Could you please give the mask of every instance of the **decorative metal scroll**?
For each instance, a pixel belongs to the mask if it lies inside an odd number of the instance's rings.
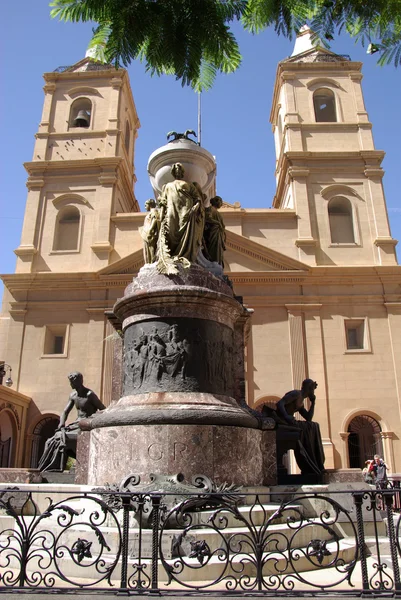
[[[0,532],[0,588],[14,588],[19,593],[46,590],[72,592],[80,588],[93,588],[126,593],[140,591],[159,593],[163,590],[204,594],[205,590],[248,596],[266,594],[321,593],[359,596],[366,594],[388,596],[400,592],[401,520],[394,501],[399,489],[365,489],[358,491],[331,492],[330,496],[317,493],[293,494],[286,490],[286,499],[274,503],[274,496],[248,495],[232,486],[217,486],[205,477],[188,484],[177,475],[166,477],[154,476],[149,484],[141,486],[138,478],[131,476],[118,486],[108,486],[95,492],[77,494],[54,501],[44,496],[50,492],[28,491],[10,487],[0,490],[0,512],[4,530]],[[385,515],[387,522],[387,533],[381,520]]]

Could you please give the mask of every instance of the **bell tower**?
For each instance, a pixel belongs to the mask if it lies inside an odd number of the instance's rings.
[[[296,210],[298,226],[296,243],[300,260],[311,265],[396,265],[395,246],[398,242],[391,237],[382,182],[384,172],[380,166],[385,152],[375,149],[370,122],[365,108],[362,90],[362,63],[352,61],[348,56],[338,55],[312,42],[312,31],[304,25],[297,38],[292,56],[278,64],[270,119],[275,138],[276,158],[276,192],[273,207]]]
[[[41,271],[70,272],[99,270],[113,260],[114,233],[112,216],[118,213],[137,212],[139,208],[134,192],[135,177],[134,164],[134,151],[139,123],[127,72],[95,61],[88,56],[73,66],[61,67],[53,72],[44,74],[45,94],[42,116],[36,138],[32,161],[24,164],[28,174],[27,184],[28,192],[21,242],[15,252],[18,258],[16,273]]]

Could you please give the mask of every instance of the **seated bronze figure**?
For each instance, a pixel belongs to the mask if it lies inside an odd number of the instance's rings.
[[[70,395],[68,403],[61,415],[59,425],[53,437],[46,441],[45,448],[38,467],[40,471],[64,471],[68,457],[69,456],[76,458],[76,448],[77,438],[80,431],[79,425],[79,421],[94,414],[98,410],[103,410],[105,407],[94,392],[83,385],[83,375],[78,372],[74,372],[67,375],[73,390]],[[65,423],[69,414],[75,405],[77,412],[77,419],[73,422],[66,426]]]
[[[293,390],[286,393],[277,403],[275,410],[265,404],[261,412],[262,417],[271,417],[275,419],[277,426],[277,455],[278,469],[283,468],[282,461],[283,454],[293,448],[297,463],[302,475],[314,474],[320,476],[325,472],[324,465],[325,459],[319,424],[313,421],[316,397],[314,393],[318,383],[310,379],[305,379],[302,384],[301,390]],[[309,411],[304,407],[304,401],[307,397],[310,401]],[[298,420],[294,417],[296,411],[303,417],[304,421]]]

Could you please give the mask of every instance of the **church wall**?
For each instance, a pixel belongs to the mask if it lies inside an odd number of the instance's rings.
[[[297,386],[294,380],[294,359],[291,355],[290,315],[302,314],[303,330],[303,343],[298,347],[295,366],[306,376],[316,379],[319,383],[315,416],[321,426],[323,439],[332,440],[334,447],[326,446],[326,454],[329,462],[332,453],[333,461],[331,467],[348,468],[348,450],[344,427],[355,413],[370,415],[377,419],[383,432],[383,443],[388,432],[394,432],[393,439],[385,442],[384,449],[387,461],[393,456],[393,467],[395,471],[401,471],[401,458],[400,445],[401,422],[400,399],[397,394],[401,370],[401,311],[388,318],[386,308],[383,303],[383,284],[376,282],[345,286],[336,284],[321,286],[308,285],[306,280],[301,290],[290,290],[281,285],[248,286],[235,284],[236,293],[243,294],[245,304],[255,311],[252,317],[252,329],[248,346],[248,403],[254,407],[262,398],[272,396],[281,397],[287,391]],[[364,350],[346,350],[345,319],[365,319],[368,332],[368,348]],[[302,367],[302,344],[305,351],[305,365]]]
[[[25,319],[25,328],[21,358],[21,364],[19,384],[19,391],[23,393],[29,392],[38,410],[43,413],[50,411],[59,415],[66,405],[70,391],[67,376],[72,371],[83,371],[86,385],[92,388],[101,396],[102,368],[102,356],[105,325],[104,321],[103,308],[99,312],[102,318],[94,318],[90,310],[78,307],[74,310],[73,306],[67,302],[59,303],[51,301],[48,306],[44,305],[41,309],[29,309]],[[68,325],[66,355],[44,355],[44,347],[46,326]]]
[[[80,77],[76,75],[74,79],[59,77],[57,80],[57,86],[54,94],[50,116],[51,132],[56,132],[60,133],[64,132],[71,131],[71,125],[69,128],[70,106],[77,98],[89,98],[92,103],[92,110],[90,122],[89,131],[104,131],[106,127],[109,114],[111,99],[113,90],[110,86],[109,82],[109,78],[89,77],[86,72],[81,81],[76,79]],[[101,156],[108,149],[102,148]],[[77,128],[72,128],[77,132]],[[86,134],[88,130],[84,130]]]
[[[357,133],[358,129],[357,126],[352,124],[348,125],[333,123],[323,125],[319,123],[319,130],[316,130],[316,125],[304,125],[302,128],[302,140],[303,150],[311,152],[321,151],[322,141],[322,136],[329,137],[330,143],[327,147],[327,151],[333,152],[350,151],[358,151],[360,148],[359,138],[355,135],[350,137],[350,133]]]
[[[89,270],[93,259],[91,245],[95,240],[98,215],[96,210],[98,205],[97,191],[95,185],[99,183],[94,178],[92,185],[86,181],[84,186],[67,175],[63,181],[49,179],[42,191],[43,211],[43,217],[38,242],[38,254],[34,257],[33,266],[33,271],[71,272]],[[60,211],[67,206],[74,206],[79,210],[81,219],[77,250],[57,250],[55,245],[57,217]]]
[[[273,249],[294,259],[298,259],[298,252],[294,242],[297,236],[297,224],[295,215],[291,218],[285,218],[281,219],[274,215],[270,217],[267,213],[266,215],[260,215],[259,218],[245,219],[242,228],[242,235],[247,238],[268,248]]]
[[[250,388],[248,401],[251,406],[258,402],[263,396],[282,396],[287,390],[292,388],[291,366],[287,311],[283,305],[276,307],[255,307],[252,317],[252,342],[253,373],[249,373],[250,379],[249,384]]]
[[[125,257],[138,250],[142,250],[142,239],[139,232],[140,227],[142,227],[145,217],[145,213],[131,213],[112,218],[112,232],[114,250],[113,259],[116,260]]]
[[[334,93],[337,118],[337,122],[342,123],[346,123],[355,122],[355,108],[353,82],[350,78],[348,69],[342,72],[338,68],[333,72],[329,72],[325,67],[320,70],[316,68],[316,64],[312,64],[306,72],[297,72],[296,79],[294,87],[297,110],[302,118],[302,122],[309,123],[315,123],[315,117],[313,103],[313,92],[317,89],[325,88],[330,90]]]

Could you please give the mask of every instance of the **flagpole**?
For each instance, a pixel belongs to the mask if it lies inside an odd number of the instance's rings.
[[[198,92],[198,137],[198,144],[201,145],[201,92]]]

